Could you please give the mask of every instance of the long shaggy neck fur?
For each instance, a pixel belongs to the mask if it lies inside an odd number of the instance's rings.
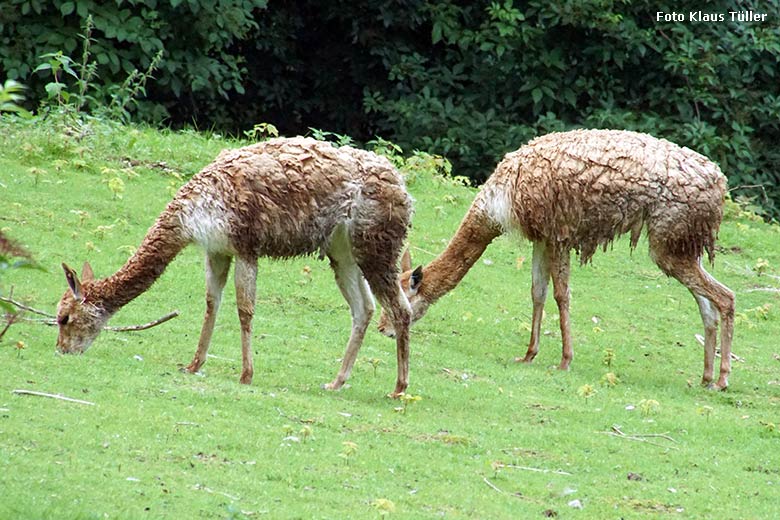
[[[486,215],[483,210],[473,205],[462,221],[457,231],[443,252],[427,266],[423,270],[423,278],[425,282],[420,288],[421,296],[431,304],[456,287],[493,240],[503,232],[500,225]]]
[[[150,229],[137,250],[125,264],[112,276],[95,282],[90,289],[89,296],[102,306],[111,315],[144,292],[161,276],[167,266],[187,244],[188,240],[183,234],[177,211],[170,205]]]

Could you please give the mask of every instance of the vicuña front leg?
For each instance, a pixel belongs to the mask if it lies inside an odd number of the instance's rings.
[[[524,358],[516,358],[515,361],[529,363],[534,359],[538,352],[541,329],[541,324],[547,293],[550,274],[550,260],[547,247],[542,242],[535,242],[533,246],[532,277],[532,293],[533,311],[530,343],[526,354]]]
[[[206,256],[205,270],[206,276],[206,309],[201,332],[196,352],[192,361],[184,370],[191,373],[196,373],[206,361],[207,352],[211,341],[216,319],[228,273],[231,261],[230,257],[222,255],[210,254]]]
[[[337,390],[341,388],[349,377],[375,308],[372,295],[366,282],[358,266],[352,257],[346,255],[339,258],[331,257],[331,265],[334,271],[337,284],[342,294],[349,305],[352,319],[352,325],[350,337],[343,358],[341,367],[335,379],[330,383],[325,384],[324,388],[330,390]]]
[[[257,259],[249,259],[237,258],[234,275],[235,279],[236,299],[238,313],[241,329],[242,361],[242,371],[239,383],[246,384],[251,384],[253,376],[253,363],[251,345],[252,323],[255,304],[257,268]]]

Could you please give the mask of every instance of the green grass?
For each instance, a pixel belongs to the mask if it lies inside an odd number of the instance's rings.
[[[254,337],[255,379],[252,386],[239,386],[240,342],[233,292],[229,284],[208,361],[199,377],[178,372],[194,353],[205,304],[201,252],[191,247],[175,260],[154,287],[118,313],[114,325],[146,322],[176,308],[182,316],[143,333],[103,333],[84,356],[55,356],[56,329],[29,322],[12,325],[0,346],[0,518],[379,518],[541,518],[553,511],[561,518],[774,518],[780,498],[780,325],[777,293],[780,256],[778,227],[757,222],[730,205],[713,274],[737,292],[738,320],[733,351],[745,360],[735,363],[728,392],[716,393],[700,388],[703,352],[694,336],[703,332],[694,300],[682,286],[663,276],[647,257],[645,242],[631,255],[624,240],[572,274],[572,312],[575,354],[571,372],[552,369],[561,356],[555,302],[548,302],[540,353],[532,366],[512,362],[526,350],[530,323],[530,243],[505,237],[495,242],[457,289],[442,299],[413,330],[410,393],[423,398],[399,413],[400,403],[385,398],[395,382],[395,345],[371,327],[347,388],[334,394],[319,388],[334,377],[349,333],[349,313],[326,264],[312,257],[282,262],[261,261]],[[32,252],[47,272],[12,270],[0,272],[2,288],[35,307],[53,311],[66,286],[59,262],[78,266],[87,259],[101,278],[117,270],[171,197],[171,190],[232,143],[216,137],[96,126],[82,135],[68,136],[51,123],[25,127],[0,122],[0,227]],[[419,173],[408,184],[417,202],[411,239],[416,263],[426,263],[443,248],[472,200],[475,191]],[[95,402],[95,407],[11,393],[14,388],[50,392]],[[666,434],[642,442],[607,434],[615,427],[626,434]],[[121,199],[115,198],[106,181],[119,176],[125,184]],[[608,371],[620,378],[613,388],[600,382]],[[611,368],[604,364],[606,348],[615,350]],[[759,258],[768,262],[765,275],[757,276]],[[586,384],[596,390],[590,398],[581,395]]]

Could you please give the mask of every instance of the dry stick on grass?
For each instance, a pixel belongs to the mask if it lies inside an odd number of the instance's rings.
[[[108,330],[116,332],[137,331],[144,330],[148,329],[165,322],[178,316],[180,311],[176,310],[158,319],[152,321],[145,324],[117,327],[110,327],[108,326],[104,327],[104,330]]]
[[[483,477],[483,481],[491,488],[496,491],[502,494],[506,493],[492,483],[485,477]]]
[[[665,434],[633,434],[629,435],[620,430],[617,426],[612,426],[611,431],[603,432],[597,432],[600,433],[605,434],[629,440],[646,443],[662,448],[669,449],[679,450],[678,447],[665,445],[647,440],[647,437],[653,437],[662,438],[676,443],[677,441]]]
[[[0,297],[0,301],[2,301],[13,305],[20,309],[49,318],[55,319],[55,316],[53,315],[28,306],[11,298]]]
[[[571,476],[573,474],[568,472],[560,470],[553,470],[547,469],[522,466],[508,464],[504,464],[503,467],[521,470],[528,471],[544,473],[552,473],[554,474]]]
[[[0,340],[4,336],[8,329],[17,321],[21,318],[21,312],[17,312],[13,313],[7,312],[5,316],[6,323],[2,330],[0,330]]]
[[[104,327],[104,329],[116,332],[139,331],[148,329],[170,320],[178,316],[180,311],[176,310],[167,314],[160,318],[144,324],[116,327]],[[42,322],[48,325],[56,325],[56,317],[51,314],[28,306],[10,298],[0,297],[0,301],[4,301],[13,305],[20,309],[48,318],[49,320]]]
[[[4,327],[0,332],[0,338],[1,340],[8,330],[14,323],[20,319],[23,313],[23,309],[22,311],[13,312],[7,311],[4,314],[4,316],[6,323]],[[9,298],[13,296],[14,286],[11,286]],[[3,239],[2,234],[0,234],[0,241]]]
[[[17,395],[26,395],[43,397],[50,398],[87,405],[94,406],[95,403],[87,401],[71,398],[57,394],[53,394],[47,393],[28,390],[16,389],[11,392]]]

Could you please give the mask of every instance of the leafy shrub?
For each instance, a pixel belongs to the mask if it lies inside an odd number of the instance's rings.
[[[24,94],[25,86],[18,82],[12,79],[7,79],[0,87],[0,113],[6,112],[15,113],[24,117],[29,117],[30,113],[24,109],[21,105],[25,98]]]
[[[738,9],[769,14],[765,22],[668,22],[656,19],[657,13],[704,11],[728,14],[734,4],[720,0],[703,5],[694,1],[616,2],[609,0],[526,1],[498,0],[472,2],[371,0],[360,2],[286,2],[267,7],[267,0],[192,0],[72,1],[8,0],[9,8],[0,10],[0,75],[27,82],[32,96],[45,96],[45,71],[32,72],[42,55],[73,56],[79,46],[81,29],[90,14],[94,21],[92,52],[97,63],[94,98],[106,104],[131,71],[148,69],[162,52],[155,78],[146,89],[147,98],[129,109],[143,119],[227,130],[236,134],[252,130],[256,121],[271,121],[283,135],[291,135],[319,127],[364,143],[380,134],[407,150],[417,149],[451,158],[455,171],[478,181],[485,179],[501,156],[540,134],[577,127],[610,127],[644,131],[693,148],[718,161],[739,196],[751,197],[774,217],[780,216],[780,86],[777,64],[780,53],[780,28],[766,2],[744,0]]]
[[[214,109],[216,96],[227,100],[229,93],[240,94],[244,92],[242,77],[245,72],[244,59],[233,45],[258,27],[254,11],[265,9],[267,0],[173,0],[166,2],[143,0],[104,2],[97,0],[81,0],[71,1],[9,0],[0,12],[0,44],[5,49],[0,61],[0,73],[12,79],[25,78],[33,92],[43,92],[48,79],[33,70],[43,56],[57,55],[71,56],[79,50],[85,22],[91,15],[94,24],[91,51],[98,65],[94,80],[98,89],[96,99],[105,104],[111,103],[113,89],[122,84],[136,69],[148,70],[161,50],[164,54],[154,86],[149,93],[150,101],[136,108],[145,119],[161,120],[180,110],[199,113],[201,109],[193,109],[196,101],[208,112]]]

